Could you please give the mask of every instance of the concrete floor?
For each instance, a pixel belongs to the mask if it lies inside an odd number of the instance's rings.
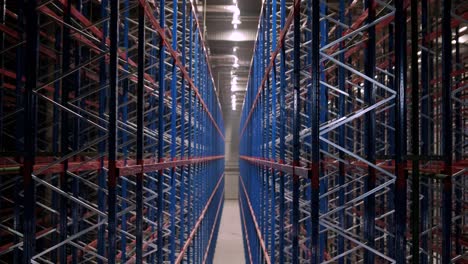
[[[238,264],[245,263],[244,256],[242,236],[240,216],[239,205],[237,200],[225,200],[217,242],[214,258],[214,264]]]

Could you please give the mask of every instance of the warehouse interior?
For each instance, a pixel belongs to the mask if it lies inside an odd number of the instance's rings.
[[[468,2],[463,0],[81,0],[0,0],[0,263],[420,263],[425,264],[468,263]]]

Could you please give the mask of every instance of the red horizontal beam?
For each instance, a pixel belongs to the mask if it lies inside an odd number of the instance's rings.
[[[135,159],[119,160],[117,162],[117,166],[120,176],[133,175],[139,173],[144,173],[178,167],[212,161],[215,160],[223,159],[225,155],[218,155],[220,156],[196,157],[188,159],[173,160],[171,161],[153,162],[153,159],[145,159],[143,165],[138,165]],[[63,164],[59,163],[48,167],[54,161],[53,157],[41,157],[41,162],[35,163],[33,171],[42,175],[58,173],[64,172]],[[69,161],[67,171],[72,172],[77,172],[94,170],[98,170],[102,168],[100,160],[89,160],[87,161]],[[0,169],[7,168],[17,168],[21,169],[23,165],[21,164],[0,164]],[[106,159],[102,167],[107,167],[108,161]],[[11,172],[5,171],[4,173],[0,172],[0,174],[12,174]],[[48,168],[44,170],[47,166]]]
[[[257,237],[261,246],[264,255],[265,261],[267,264],[271,264],[271,261],[261,232],[254,213],[250,200],[243,181],[241,177],[243,176],[239,177],[242,188],[246,198],[247,204],[249,208],[252,219],[253,220],[257,235]]]
[[[195,236],[197,232],[212,201],[224,177],[224,173],[222,173],[218,180],[217,184],[214,189],[203,210],[195,225],[186,241],[184,245],[180,251],[178,256],[175,262],[177,264],[181,263],[185,254],[185,253],[190,245]],[[223,200],[221,196],[220,200]]]
[[[242,217],[242,221],[244,230],[245,237],[244,240],[246,241],[249,257],[250,263],[254,263],[252,260],[252,258],[249,239],[248,232],[248,230],[246,224],[245,218],[244,211],[243,207],[242,202],[239,201],[240,207],[240,212]]]
[[[118,167],[120,176],[137,174],[138,173],[145,173],[157,171],[172,168],[184,166],[216,160],[223,159],[224,155],[218,156],[212,156],[196,158],[185,159],[162,162],[145,163],[141,165],[135,165]]]
[[[210,236],[208,240],[208,244],[205,251],[204,257],[202,262],[203,264],[207,262],[208,255],[210,251],[210,246],[213,239],[214,232],[215,232],[218,219],[218,218],[220,215],[221,210],[220,210],[224,200],[221,198],[218,204],[213,226],[211,232],[210,231]]]
[[[160,26],[151,13],[148,14],[146,10],[149,9],[145,1],[141,0],[142,4],[145,8],[145,13],[152,23],[163,40],[164,44],[184,76],[184,79],[187,80],[191,88],[195,93],[201,103],[203,108],[217,130],[223,140],[225,140],[223,133],[214,119],[206,104],[202,98],[197,88],[188,74],[185,68],[180,61],[180,54],[176,51],[174,51],[165,38],[165,31]],[[73,6],[71,8],[71,13],[74,18],[78,20],[84,25],[98,38],[102,39],[102,31],[94,25]],[[78,33],[75,34],[72,34],[72,37],[84,44],[88,46],[99,54],[99,48]],[[38,9],[43,13],[55,18],[58,21],[63,23],[60,17],[51,10],[45,6],[43,6]],[[134,61],[126,56],[125,52],[119,49],[119,57],[124,60],[128,61],[129,65],[136,67],[137,65]],[[13,37],[18,38],[18,33],[5,27],[0,27],[0,30],[10,34]],[[151,83],[156,83],[148,74],[145,74],[145,78]],[[50,54],[46,49],[44,53],[51,57],[55,57],[54,53]],[[65,7],[68,0],[59,0]],[[106,44],[109,44],[109,38],[106,38]],[[208,60],[206,56],[206,52],[204,49],[206,61],[208,64]],[[210,69],[210,75],[212,76]],[[219,106],[219,100],[218,102],[218,108]]]
[[[309,173],[312,169],[305,167],[301,167],[285,164],[281,162],[277,162],[268,160],[261,158],[245,156],[240,156],[240,160],[241,159],[248,161],[248,162],[258,166],[262,166],[277,170],[285,173],[293,175],[294,174],[305,178],[309,177]]]
[[[269,77],[269,73],[273,66],[278,53],[280,52],[282,47],[284,43],[284,39],[286,35],[293,20],[296,10],[300,9],[295,7],[289,14],[283,28],[280,32],[280,35],[277,43],[278,43],[276,50],[271,53],[271,58],[268,66],[265,71],[263,78],[259,87],[258,86],[258,91],[251,107],[248,115],[240,134],[241,138],[250,120],[254,110],[256,106],[257,101],[259,100],[262,90],[266,81]],[[294,5],[296,6],[300,5],[300,0],[294,0]],[[263,12],[263,7],[262,10]],[[255,53],[255,48],[254,51]]]
[[[209,118],[212,122],[215,127],[223,140],[225,140],[223,133],[217,124],[203,99],[200,94],[198,89],[193,82],[186,69],[184,65],[181,64],[180,58],[181,56],[178,51],[174,50],[168,42],[166,38],[165,31],[160,25],[156,19],[153,14],[154,12],[145,0],[138,0],[143,7],[145,11],[145,15],[149,20],[152,25],[156,30],[160,36],[162,42],[166,47],[167,50],[171,55],[174,60],[175,65],[179,68],[185,80],[187,81],[202,105],[205,111]]]

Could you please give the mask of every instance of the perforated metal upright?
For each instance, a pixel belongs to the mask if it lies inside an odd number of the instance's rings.
[[[468,4],[464,1],[437,0],[433,1],[384,1],[312,0],[287,2],[283,0],[265,0],[263,4],[242,114],[240,134],[240,202],[246,261],[252,263],[461,263],[468,261],[467,213],[465,209],[468,196],[467,167],[467,68]]]
[[[224,126],[219,102],[194,6],[187,0],[164,0],[156,1],[134,0],[70,1],[64,0],[46,1],[34,0],[4,1],[0,2],[0,46],[0,263],[203,263],[212,261],[222,209],[224,189]]]

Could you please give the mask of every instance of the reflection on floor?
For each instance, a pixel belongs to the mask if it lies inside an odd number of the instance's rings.
[[[217,243],[215,253],[214,260],[214,264],[238,264],[245,263],[244,259],[244,255],[242,237],[240,216],[239,205],[237,200],[225,200],[224,206]]]

